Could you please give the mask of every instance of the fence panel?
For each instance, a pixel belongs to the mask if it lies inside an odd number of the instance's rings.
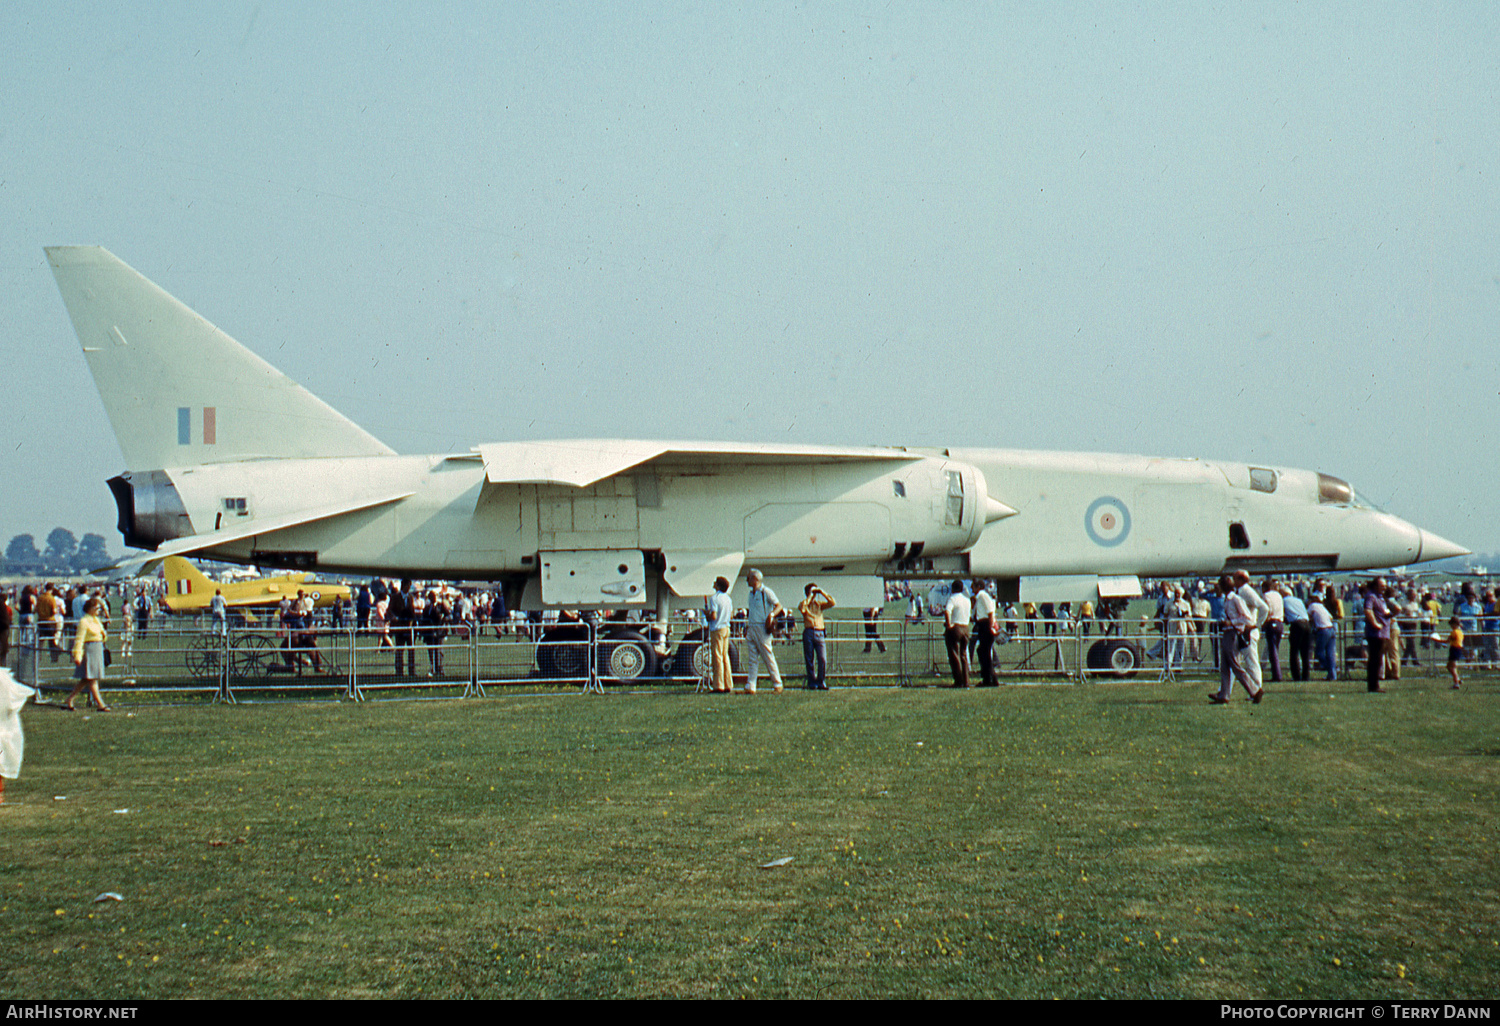
[[[115,632],[108,641],[113,660],[102,686],[144,695],[221,700],[287,698],[361,699],[368,691],[393,696],[483,695],[485,687],[529,685],[590,689],[625,686],[702,686],[708,672],[709,650],[702,630],[688,624],[683,635],[664,643],[647,624],[589,623],[489,625],[449,624],[441,632],[421,627],[378,634],[328,626],[295,633],[269,627],[233,626],[219,633],[207,622],[156,619],[129,638]],[[1096,621],[1002,619],[994,650],[996,674],[1003,681],[1081,682],[1092,679],[1173,679],[1179,675],[1217,677],[1218,624],[1196,620],[1169,622],[1166,634],[1150,620]],[[827,620],[827,680],[926,686],[951,679],[941,618],[904,618],[898,621]],[[26,624],[12,627],[8,664],[20,680],[53,692],[71,690],[74,680],[68,631]],[[1401,663],[1439,673],[1448,656],[1445,640],[1434,641],[1432,626],[1420,620],[1402,624]],[[1336,623],[1332,648],[1339,678],[1363,677],[1367,670],[1362,619],[1354,615]],[[801,628],[796,626],[773,639],[773,651],[787,687],[803,685],[806,676]],[[1500,665],[1500,632],[1477,630],[1466,634],[1465,670],[1491,670]],[[747,661],[742,619],[732,628],[731,661],[736,686],[743,686]],[[1290,637],[1282,637],[1276,651],[1285,679],[1291,680]],[[1316,635],[1309,672],[1327,676]],[[978,638],[970,636],[971,679],[979,680]],[[1263,636],[1259,653],[1270,681],[1271,646]]]

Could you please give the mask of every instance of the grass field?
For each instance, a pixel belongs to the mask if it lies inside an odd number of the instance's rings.
[[[1014,687],[969,691],[873,688],[722,698],[680,692],[495,696],[464,701],[183,706],[135,705],[121,692],[113,715],[26,710],[27,763],[0,810],[0,980],[10,998],[321,997],[1491,997],[1500,985],[1500,747],[1497,685],[1484,679],[1455,694],[1438,677],[1408,679],[1383,696],[1365,696],[1360,681],[1276,686],[1264,705],[1208,706],[1202,683]]]

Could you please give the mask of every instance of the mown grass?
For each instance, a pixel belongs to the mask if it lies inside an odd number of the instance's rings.
[[[1207,706],[1202,685],[1110,684],[977,690],[851,689],[750,698],[620,693],[346,705],[136,706],[132,718],[27,709],[27,763],[0,810],[0,978],[11,997],[1486,997],[1500,984],[1498,686],[1483,681],[1453,694],[1436,678],[1407,679],[1383,696],[1363,695],[1360,683],[1281,685],[1263,705]]]

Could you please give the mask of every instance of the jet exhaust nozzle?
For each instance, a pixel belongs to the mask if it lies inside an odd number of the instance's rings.
[[[157,470],[148,472],[127,472],[107,481],[116,502],[118,514],[117,528],[121,532],[125,545],[154,551],[163,542],[195,533],[181,497],[166,471]]]

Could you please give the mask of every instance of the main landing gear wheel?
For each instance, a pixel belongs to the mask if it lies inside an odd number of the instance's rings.
[[[588,628],[586,624],[571,623],[553,626],[545,631],[537,646],[536,660],[541,676],[548,679],[567,679],[582,678],[588,676]]]
[[[679,645],[673,660],[672,675],[676,677],[685,677],[702,678],[710,674],[712,658],[711,646],[706,640],[707,632],[702,628],[689,633]],[[729,654],[732,673],[739,673],[739,654],[733,638],[731,639]]]
[[[599,675],[607,683],[627,683],[656,676],[657,670],[657,657],[648,640],[641,634],[631,631],[620,631],[609,636],[599,643]]]
[[[1103,671],[1120,678],[1130,677],[1140,669],[1144,660],[1139,646],[1131,642],[1122,640],[1100,640],[1091,646],[1087,655],[1087,665],[1089,669]]]

